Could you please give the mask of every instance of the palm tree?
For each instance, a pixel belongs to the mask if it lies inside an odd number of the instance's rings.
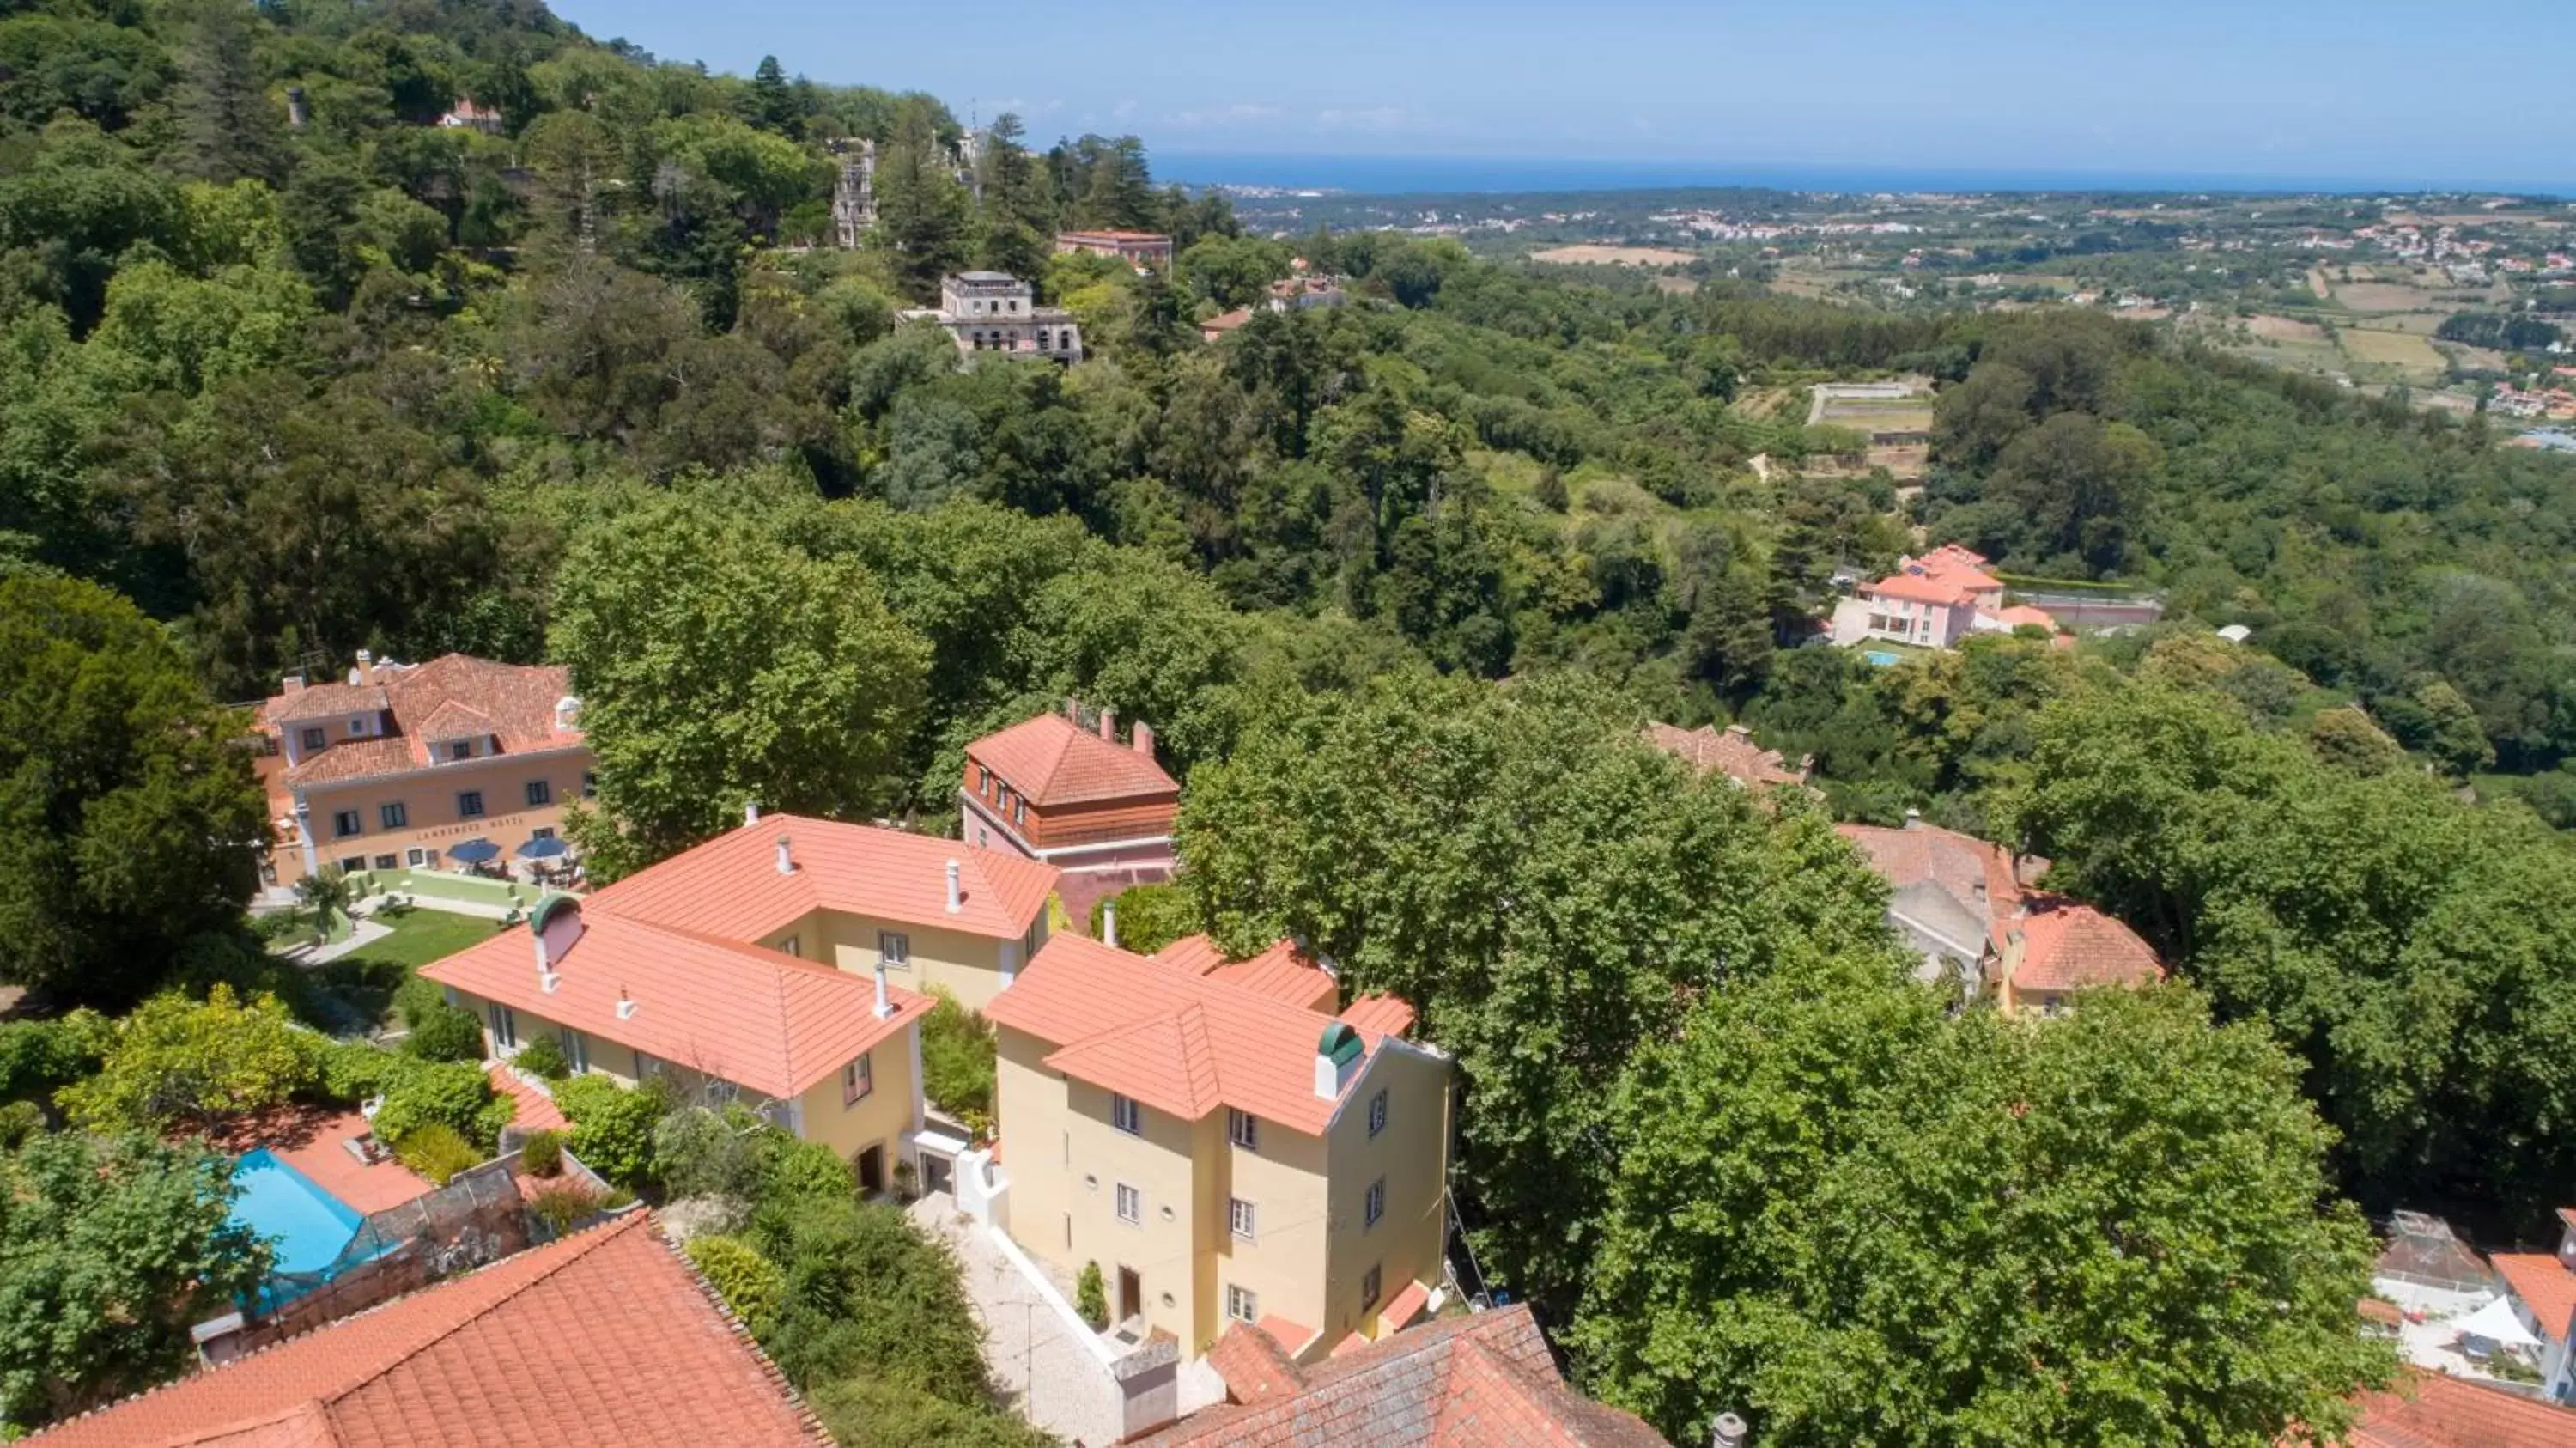
[[[332,920],[335,915],[346,921],[353,901],[354,890],[342,869],[336,865],[326,865],[320,871],[297,882],[296,891],[303,904],[312,911],[317,945],[327,941]]]

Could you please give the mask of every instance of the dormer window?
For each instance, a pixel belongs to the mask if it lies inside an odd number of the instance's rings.
[[[450,762],[461,762],[473,759],[476,755],[476,747],[472,739],[457,739],[441,742],[438,747],[441,757]]]
[[[365,715],[358,715],[350,718],[346,732],[352,737],[366,737],[373,732],[371,719]]]

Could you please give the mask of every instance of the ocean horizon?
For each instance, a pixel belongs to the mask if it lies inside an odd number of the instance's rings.
[[[1196,186],[1249,186],[1387,196],[1750,188],[1800,192],[2085,192],[2291,194],[2349,195],[2484,192],[2565,199],[2576,196],[2576,179],[2449,178],[2127,172],[2073,168],[1932,168],[1889,165],[1477,156],[1400,156],[1279,153],[1213,153],[1156,150],[1154,166],[1163,179]]]

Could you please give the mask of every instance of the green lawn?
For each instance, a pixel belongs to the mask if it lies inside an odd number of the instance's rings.
[[[350,1015],[382,1024],[393,1016],[396,995],[419,967],[489,938],[501,928],[499,921],[417,907],[396,918],[380,914],[374,918],[393,928],[393,933],[309,972],[314,984],[344,1005]]]

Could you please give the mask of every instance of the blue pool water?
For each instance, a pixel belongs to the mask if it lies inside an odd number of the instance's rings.
[[[276,1250],[275,1270],[282,1273],[309,1273],[328,1268],[359,1231],[364,1218],[264,1147],[246,1153],[237,1160],[234,1179],[241,1190],[231,1209],[232,1218],[273,1243]]]
[[[1900,662],[1900,655],[1881,651],[1866,651],[1863,656],[1872,665],[1882,667],[1893,666]]]

